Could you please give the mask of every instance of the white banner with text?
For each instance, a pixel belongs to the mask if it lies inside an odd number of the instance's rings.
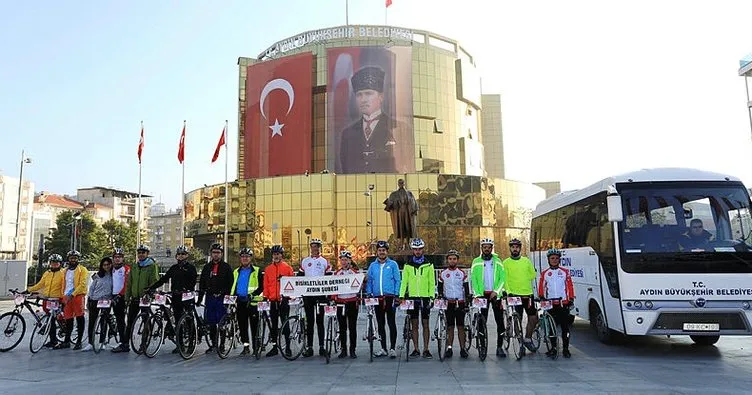
[[[281,295],[289,297],[312,296],[323,296],[343,294],[351,294],[359,292],[363,283],[364,274],[351,274],[349,275],[335,275],[323,276],[301,277],[280,277],[280,285]]]

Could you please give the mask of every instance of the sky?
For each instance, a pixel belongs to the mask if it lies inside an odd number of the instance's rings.
[[[600,1],[394,0],[386,16],[388,25],[427,30],[458,40],[476,59],[482,78],[483,92],[502,94],[506,177],[529,182],[560,180],[564,189],[581,188],[612,174],[652,167],[692,167],[735,175],[752,187],[752,169],[749,152],[752,147],[743,78],[738,76],[739,60],[751,52],[752,1]],[[138,191],[137,147],[141,120],[146,127],[141,190],[174,209],[180,205],[181,169],[176,156],[183,120],[187,120],[186,153],[186,191],[224,181],[224,163],[209,164],[225,120],[229,120],[229,178],[236,176],[238,56],[254,57],[276,41],[309,30],[345,24],[345,0],[130,1],[124,2],[83,0],[76,2],[0,2],[0,172],[17,178],[22,149],[33,161],[25,167],[24,177],[34,182],[37,191],[74,195],[78,187],[104,186]],[[349,0],[349,23],[381,25],[385,23],[384,0]]]

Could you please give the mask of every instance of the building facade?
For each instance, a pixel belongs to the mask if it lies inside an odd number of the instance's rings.
[[[24,180],[21,186],[20,197],[20,216],[19,212],[19,179],[0,174],[0,259],[11,259],[26,260],[28,256],[28,247],[32,229],[32,220],[34,189],[34,183]],[[16,241],[16,224],[18,220],[18,238]]]
[[[239,58],[238,132],[238,182],[203,187],[185,195],[186,236],[192,238],[196,247],[206,250],[212,241],[221,241],[226,226],[229,233],[228,256],[232,262],[241,246],[253,246],[257,259],[267,259],[272,244],[283,244],[294,264],[307,254],[310,238],[322,238],[325,256],[333,260],[339,250],[350,249],[358,262],[369,258],[374,240],[395,240],[390,217],[383,203],[402,178],[419,203],[416,234],[426,240],[428,254],[442,257],[450,248],[459,250],[465,263],[479,253],[478,239],[490,236],[499,242],[501,254],[506,254],[506,241],[514,237],[527,237],[532,210],[545,196],[544,190],[534,185],[504,179],[500,96],[481,94],[481,82],[472,56],[458,42],[434,33],[387,26],[342,26],[307,32],[275,43],[256,58]],[[229,209],[229,223],[225,225],[224,212]],[[225,207],[225,193],[229,194],[229,207]],[[399,256],[409,251],[391,251]]]
[[[140,204],[138,193],[102,187],[92,187],[77,189],[76,200],[83,203],[92,214],[99,220],[115,219],[122,222],[142,221],[142,229],[148,222],[148,214],[150,210],[152,197],[148,195],[141,195]],[[112,218],[105,219],[108,215]],[[139,211],[139,204],[142,206]]]
[[[159,213],[152,212],[148,220],[149,235],[148,240],[152,255],[163,257],[170,257],[174,256],[175,248],[183,243],[181,240],[181,230],[182,210],[170,211],[166,211],[163,206]]]
[[[57,228],[57,219],[60,214],[66,211],[82,211],[84,208],[83,204],[65,196],[52,194],[43,191],[34,197],[33,214],[33,235],[29,244],[29,250],[33,252],[29,254],[28,261],[31,262],[33,254],[36,254],[40,248],[40,240],[48,236]]]

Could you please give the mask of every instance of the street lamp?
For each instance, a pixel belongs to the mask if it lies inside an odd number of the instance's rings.
[[[364,192],[364,196],[369,197],[370,201],[370,220],[367,224],[370,229],[370,237],[369,250],[374,241],[374,233],[373,229],[374,225],[373,218],[373,192],[375,188],[375,184],[368,184],[368,191]]]
[[[72,214],[72,221],[69,225],[71,226],[71,249],[69,250],[73,251],[76,250],[77,236],[76,238],[77,221],[79,221],[81,217],[82,213],[80,212],[76,212]]]
[[[23,149],[22,152],[20,166],[20,171],[18,191],[17,212],[15,231],[14,244],[14,260],[17,260],[18,250],[18,245],[19,231],[21,212],[21,197],[23,180],[23,176],[24,164],[31,164],[31,158],[25,157],[25,152]]]

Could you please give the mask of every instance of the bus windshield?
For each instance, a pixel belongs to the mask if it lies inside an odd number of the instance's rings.
[[[619,189],[623,201],[624,219],[619,225],[624,271],[632,272],[752,272],[752,219],[749,196],[741,183],[719,182],[668,182],[664,183],[639,183],[623,185]]]

